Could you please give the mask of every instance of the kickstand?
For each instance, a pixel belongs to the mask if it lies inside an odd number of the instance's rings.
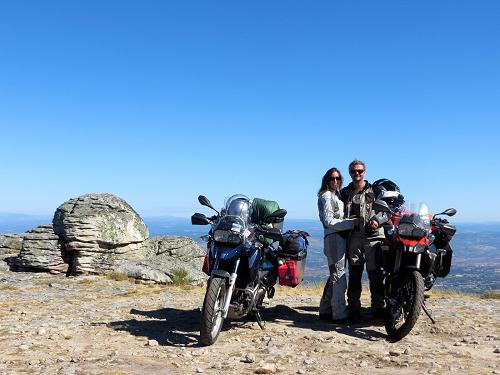
[[[262,319],[258,310],[255,314],[256,319],[259,326],[263,331],[265,328],[265,323]]]
[[[433,324],[436,324],[436,322],[433,318],[431,314],[427,309],[425,303],[423,303],[422,306],[424,311]]]

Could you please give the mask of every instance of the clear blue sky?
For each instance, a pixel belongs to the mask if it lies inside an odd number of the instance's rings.
[[[294,218],[317,218],[316,195],[324,171],[337,165],[349,179],[346,166],[354,157],[366,161],[368,181],[387,176],[397,182],[411,203],[427,202],[432,212],[454,206],[459,212],[455,221],[500,221],[500,207],[497,189],[500,184],[500,1],[286,1],[34,1],[4,2],[0,7],[0,212],[50,214],[67,199],[89,192],[111,192],[125,199],[143,216],[161,215],[186,216],[199,209],[197,195],[206,194],[218,208],[225,197],[236,193],[277,200]]]

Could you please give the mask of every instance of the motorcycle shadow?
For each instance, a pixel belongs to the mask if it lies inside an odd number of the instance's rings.
[[[172,308],[163,308],[157,310],[145,311],[133,309],[129,312],[131,314],[148,318],[148,320],[138,319],[132,319],[121,321],[111,322],[106,325],[117,331],[124,331],[138,337],[144,337],[150,340],[156,340],[160,346],[178,346],[199,347],[200,310],[198,308],[190,310],[183,310]]]
[[[336,324],[318,319],[318,307],[308,306],[297,306],[293,308],[285,305],[277,305],[277,306],[266,308],[262,313],[262,317],[265,321],[277,323],[299,328],[308,329],[315,331],[334,331],[346,335],[371,341],[378,339],[385,339],[387,335],[378,331],[373,327],[383,325],[383,320],[371,317],[368,309],[363,309],[360,316],[355,322],[347,324]]]

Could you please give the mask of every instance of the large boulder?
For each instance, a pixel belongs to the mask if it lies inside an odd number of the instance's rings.
[[[31,271],[30,270],[51,272],[56,274],[67,271],[68,266],[64,260],[64,249],[58,237],[53,230],[52,225],[48,224],[38,226],[25,233],[22,240],[22,247],[17,257],[14,262],[14,269]]]
[[[21,251],[24,233],[14,233],[12,234],[0,234],[0,255],[13,254],[17,255]]]
[[[146,257],[139,262],[123,264],[117,271],[136,279],[159,283],[169,283],[179,281],[178,278],[183,278],[185,282],[196,284],[204,283],[207,277],[201,270],[205,253],[201,246],[192,239],[188,237],[170,236],[157,236],[147,239],[142,246]]]
[[[115,270],[121,263],[142,259],[144,255],[142,243],[149,235],[147,227],[140,217],[127,202],[111,194],[105,193],[90,193],[69,200],[58,207],[53,218],[53,225],[54,231],[62,240],[69,259],[69,274],[84,274],[89,273],[98,274]]]

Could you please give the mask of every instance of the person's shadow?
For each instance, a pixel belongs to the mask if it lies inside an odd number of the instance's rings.
[[[368,309],[363,309],[360,316],[355,322],[348,324],[335,324],[325,321],[318,320],[318,307],[312,306],[297,306],[293,308],[285,305],[277,305],[261,311],[261,314],[264,321],[281,323],[288,326],[326,332],[333,331],[346,335],[372,341],[377,339],[386,338],[386,335],[372,328],[383,324],[383,320],[373,318],[369,313]]]

